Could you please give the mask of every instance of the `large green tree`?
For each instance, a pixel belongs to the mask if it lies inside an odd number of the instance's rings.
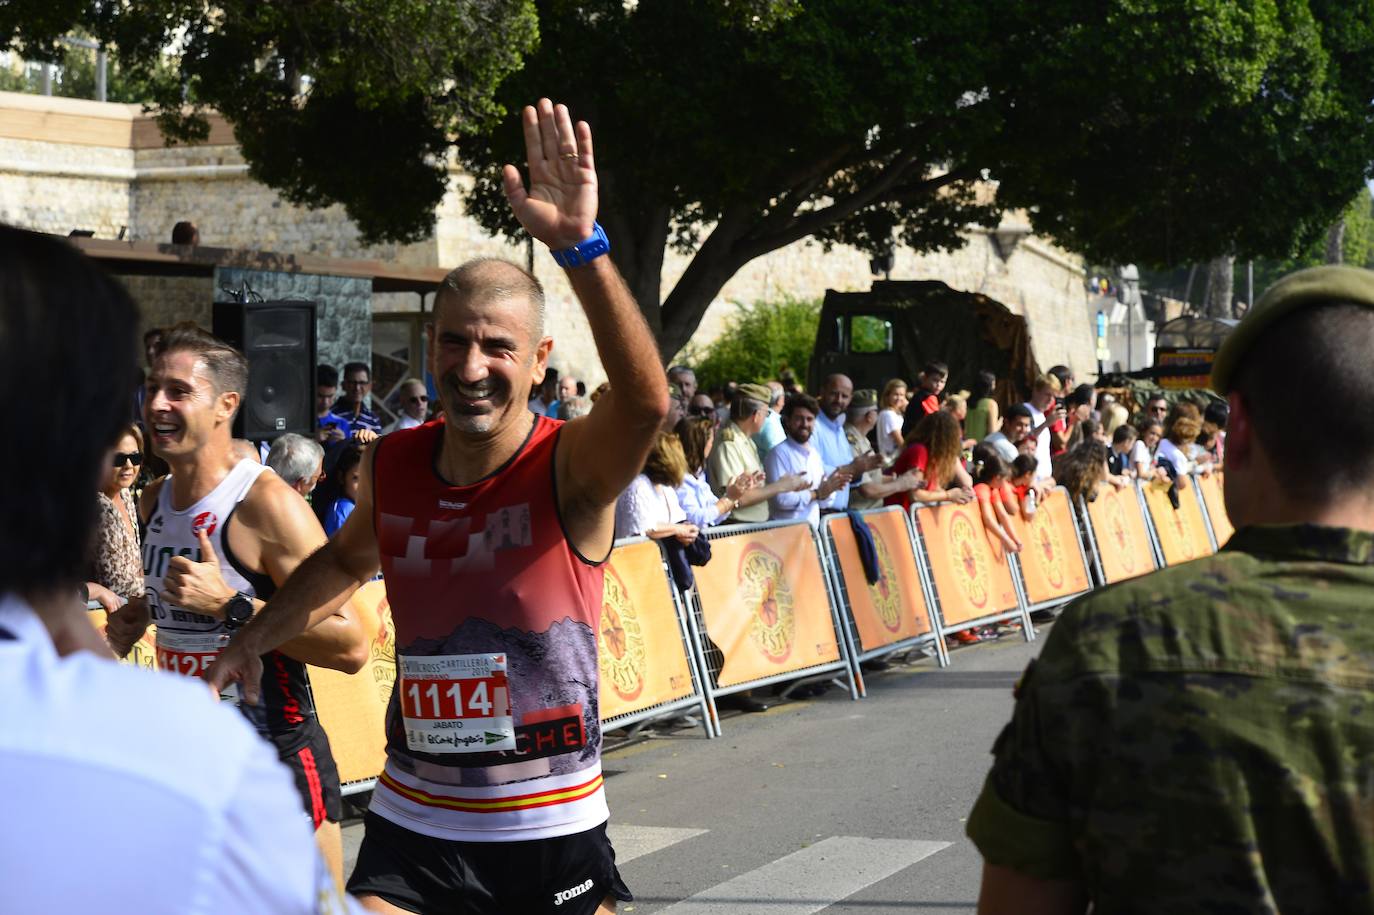
[[[990,224],[1005,206],[1028,208],[1034,228],[1099,262],[1165,265],[1205,261],[1218,255],[1283,257],[1316,241],[1362,184],[1374,145],[1374,7],[1331,0],[792,0],[538,0],[431,4],[425,0],[230,0],[208,9],[188,0],[144,0],[135,4],[70,0],[12,0],[0,13],[0,39],[37,48],[77,18],[130,64],[157,52],[184,22],[191,22],[177,84],[158,95],[169,126],[190,134],[196,125],[178,115],[182,87],[232,120],[255,174],[299,203],[343,202],[370,238],[410,239],[427,230],[445,182],[445,156],[454,148],[473,179],[469,207],[488,228],[519,237],[500,195],[498,165],[521,157],[519,127],[498,114],[544,94],[566,102],[596,130],[602,211],[617,261],[668,355],[685,343],[726,281],[748,261],[793,242],[850,243],[879,254],[897,240],[918,250],[958,247],[969,224]],[[687,270],[664,294],[664,246],[691,253]]]
[[[11,49],[30,60],[63,63],[67,50],[59,38],[74,31],[90,35],[107,47],[122,76],[142,87],[166,134],[182,141],[203,138],[209,130],[205,112],[217,109],[232,125],[252,175],[295,203],[319,207],[341,202],[369,241],[421,239],[432,231],[435,209],[447,188],[446,159],[460,136],[491,127],[505,113],[493,91],[538,41],[534,0],[219,0],[209,4],[196,0],[6,0],[0,3],[0,49]]]
[[[668,354],[686,342],[724,283],[749,260],[801,239],[851,243],[877,253],[897,240],[917,250],[957,247],[969,223],[994,223],[1002,206],[1026,207],[1035,229],[1100,261],[1167,264],[1233,254],[1283,253],[1316,239],[1363,181],[1374,149],[1374,11],[1351,4],[1260,0],[926,0],[810,0],[764,29],[723,24],[709,5],[662,0],[539,0],[541,45],[497,93],[508,105],[539,94],[558,95],[595,126],[604,192],[602,213],[619,263]],[[458,147],[464,163],[477,180],[470,197],[475,213],[491,229],[510,230],[494,166],[519,154],[515,125],[503,125]],[[692,253],[686,272],[661,296],[664,244]],[[996,204],[978,191],[984,177],[997,182]]]

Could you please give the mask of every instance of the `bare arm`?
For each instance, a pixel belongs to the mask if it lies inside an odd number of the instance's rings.
[[[1087,907],[1087,896],[1079,885],[1065,881],[1050,881],[1024,875],[1005,867],[985,863],[977,912],[981,915],[1083,915]]]
[[[379,568],[379,549],[373,522],[372,468],[375,450],[370,448],[363,455],[361,478],[355,509],[336,535],[299,564],[273,597],[234,638],[230,645],[217,659],[205,677],[216,691],[233,682],[240,683],[246,701],[255,702],[259,699],[262,654],[281,646],[332,616],[364,581],[371,579]]]
[[[603,556],[613,543],[613,506],[619,494],[639,472],[668,407],[668,392],[655,340],[626,284],[609,258],[603,255],[584,265],[567,268],[568,280],[584,309],[611,388],[586,417],[569,423],[562,432],[556,469],[560,512],[573,546],[585,556]],[[592,235],[599,202],[591,130],[585,121],[573,125],[567,107],[542,99],[521,112],[530,182],[527,189],[516,166],[506,165],[503,170],[504,189],[514,214],[529,234],[555,251],[573,247]]]
[[[920,482],[919,471],[908,471],[889,480],[864,483],[859,488],[860,495],[866,499],[877,499],[914,489]]]

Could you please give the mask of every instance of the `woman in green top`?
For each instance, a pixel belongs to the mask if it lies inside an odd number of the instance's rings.
[[[964,424],[965,436],[979,442],[1001,427],[1000,409],[992,395],[996,382],[995,376],[989,371],[979,371],[971,392],[967,400],[969,407]]]

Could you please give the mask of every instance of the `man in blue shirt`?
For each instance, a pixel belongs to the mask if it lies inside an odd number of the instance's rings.
[[[826,379],[819,398],[821,413],[816,419],[812,445],[819,451],[824,469],[824,475],[828,477],[838,471],[843,471],[860,484],[865,473],[881,466],[881,456],[875,452],[855,457],[848,441],[845,430],[847,411],[853,395],[853,383],[846,375],[834,374]],[[849,487],[843,487],[824,508],[839,511],[847,510],[849,501]]]
[[[334,443],[346,441],[351,435],[351,425],[346,418],[336,413],[333,409],[338,383],[338,372],[332,366],[320,363],[317,367],[317,394],[316,401],[318,440],[321,444],[327,446]]]
[[[382,426],[377,416],[367,408],[366,400],[372,386],[369,367],[365,363],[351,362],[344,366],[344,393],[334,405],[333,411],[346,419],[350,425],[351,437],[364,444],[374,439],[380,434]]]

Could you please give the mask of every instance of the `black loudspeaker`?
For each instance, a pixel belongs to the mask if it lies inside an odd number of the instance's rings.
[[[249,367],[248,388],[234,425],[234,436],[253,440],[272,440],[288,432],[311,436],[314,430],[316,338],[315,333],[316,303],[308,301],[267,301],[242,303],[214,303],[212,325],[214,335],[238,348],[246,357]]]

